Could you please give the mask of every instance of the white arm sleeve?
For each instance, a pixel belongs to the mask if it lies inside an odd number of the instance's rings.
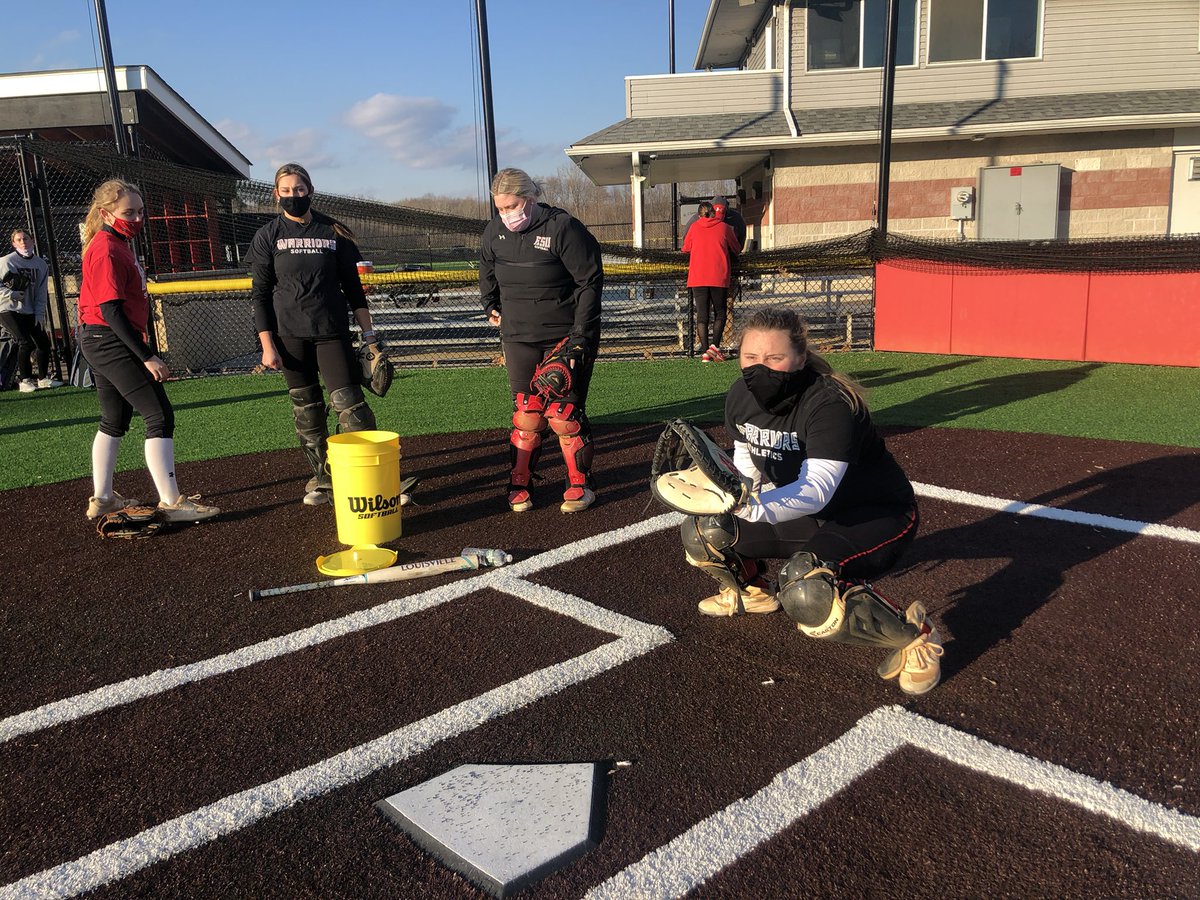
[[[818,459],[806,459],[803,463],[797,480],[790,484],[755,493],[746,504],[734,511],[736,516],[750,522],[766,522],[774,524],[817,513],[826,506],[840,484],[848,468],[848,462]]]
[[[754,490],[758,490],[761,483],[761,474],[753,462],[747,443],[740,441],[734,441],[733,461],[740,474],[751,481]]]

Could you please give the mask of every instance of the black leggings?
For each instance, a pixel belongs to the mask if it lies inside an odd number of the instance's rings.
[[[801,551],[810,551],[821,561],[839,564],[843,576],[852,580],[869,580],[892,569],[917,534],[919,514],[915,503],[908,507],[861,507],[848,510],[829,520],[821,521],[811,517],[803,517],[776,525],[738,521],[738,538],[732,547],[740,556],[761,559],[786,559]]]
[[[692,287],[695,304],[700,343],[705,350],[710,344],[721,346],[726,322],[728,289],[723,287]],[[711,313],[712,331],[709,333],[710,309]]]
[[[361,367],[358,362],[349,337],[330,337],[310,338],[276,335],[275,341],[281,357],[283,374],[289,390],[318,384],[318,374],[324,382],[325,388],[329,393],[352,385],[361,385]]]
[[[155,381],[143,364],[109,327],[88,325],[83,330],[79,347],[92,370],[100,407],[100,432],[115,437],[123,437],[127,432],[135,409],[144,420],[147,438],[173,438],[174,412],[162,383]]]
[[[50,349],[50,342],[46,333],[36,321],[34,314],[9,311],[0,313],[0,323],[12,336],[16,342],[18,353],[18,371],[21,379],[31,379],[33,375],[33,365],[31,359],[36,350],[38,378],[47,378]]]

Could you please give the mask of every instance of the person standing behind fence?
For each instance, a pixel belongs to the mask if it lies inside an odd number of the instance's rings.
[[[713,204],[701,201],[698,210],[698,217],[686,233],[681,252],[689,255],[688,279],[687,283],[692,292],[695,303],[699,344],[697,351],[705,362],[718,362],[726,359],[721,346],[726,321],[728,297],[733,259],[741,252],[741,246],[732,227],[716,216]],[[711,336],[709,331],[710,315],[712,327]]]
[[[507,502],[514,513],[533,508],[530,484],[547,428],[556,433],[568,472],[560,510],[566,514],[585,510],[596,501],[591,474],[594,455],[592,429],[584,408],[600,340],[603,275],[600,245],[584,225],[563,210],[537,202],[541,190],[524,171],[511,168],[498,172],[489,188],[499,216],[488,223],[481,240],[480,285],[483,306],[491,323],[501,329],[504,357],[514,406]],[[570,388],[565,394],[539,392],[530,381],[548,356],[559,355],[572,373]]]
[[[361,368],[352,345],[348,312],[352,312],[365,345],[378,342],[357,268],[361,255],[351,232],[345,225],[311,208],[313,185],[308,172],[297,163],[286,163],[275,172],[274,195],[283,212],[256,232],[250,246],[253,309],[265,369],[282,369],[288,389],[296,432],[313,474],[306,486],[305,505],[320,505],[331,501],[332,481],[326,467],[329,413],[320,387],[323,380],[342,433],[376,429],[376,419],[363,394]]]
[[[174,412],[162,383],[170,376],[167,365],[145,342],[150,316],[144,273],[129,244],[141,232],[144,222],[144,203],[138,187],[116,178],[102,183],[95,191],[82,231],[84,249],[79,300],[80,348],[93,373],[100,409],[100,425],[92,446],[93,494],[89,499],[87,517],[91,519],[139,502],[123,497],[113,489],[114,469],[121,440],[128,430],[135,408],[145,423],[145,459],[160,499],[157,507],[169,522],[191,522],[211,518],[221,511],[215,506],[202,505],[180,493],[176,482],[174,456]]]
[[[32,237],[24,229],[18,228],[10,234],[14,251],[0,258],[0,323],[16,341],[18,354],[19,391],[32,392],[39,388],[62,387],[63,382],[49,375],[50,341],[44,329],[48,304],[48,268],[46,262],[36,254]],[[36,382],[33,376],[33,359],[35,355],[38,374]]]

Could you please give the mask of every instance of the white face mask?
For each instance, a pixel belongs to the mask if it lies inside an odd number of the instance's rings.
[[[500,217],[506,228],[510,231],[518,231],[527,225],[531,217],[531,213],[532,201],[527,201],[520,209],[501,213]]]

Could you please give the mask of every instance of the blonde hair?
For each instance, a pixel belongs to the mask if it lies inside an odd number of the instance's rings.
[[[498,171],[491,183],[490,192],[493,197],[500,194],[509,194],[535,200],[542,195],[542,189],[527,173],[522,170],[514,168],[508,168]]]
[[[313,195],[314,189],[311,178],[307,170],[300,164],[293,162],[283,164],[277,170],[274,177],[274,185],[277,192],[280,179],[288,175],[294,175],[299,176],[307,187],[309,195]],[[336,234],[350,241],[356,240],[355,236],[351,229],[339,221],[330,217]]]
[[[32,237],[32,235],[28,229],[22,227],[18,227],[13,229],[10,235],[10,242],[14,240],[18,234],[24,234],[28,237]]]
[[[836,383],[855,414],[868,408],[864,388],[847,375],[834,371],[829,362],[808,346],[808,324],[799,314],[790,309],[777,307],[757,310],[744,323],[741,330],[740,344],[746,333],[753,331],[779,331],[787,334],[790,342],[799,356],[807,354],[805,366],[820,375],[828,376]]]
[[[137,186],[123,180],[115,178],[104,182],[95,189],[89,210],[84,221],[82,236],[82,244],[85,249],[91,240],[104,224],[101,210],[113,213],[123,195],[134,194],[145,197]]]

